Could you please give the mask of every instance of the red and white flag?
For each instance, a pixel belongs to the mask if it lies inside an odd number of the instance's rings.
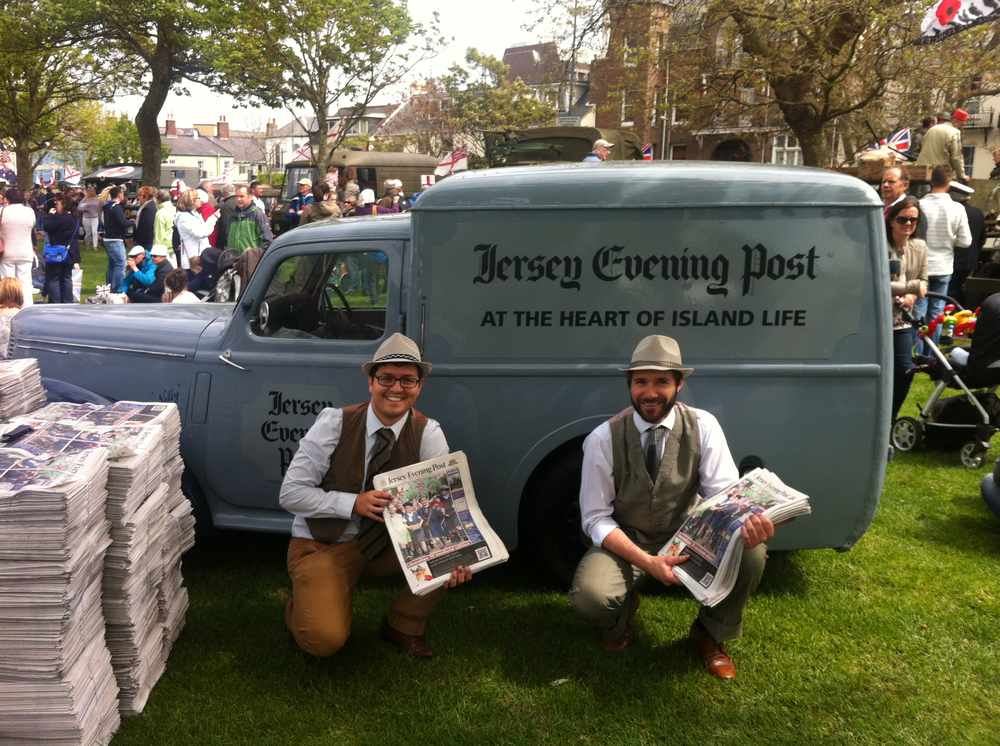
[[[458,148],[441,159],[434,172],[434,175],[444,177],[463,170],[468,170],[468,151],[464,148]]]
[[[647,161],[653,161],[653,146],[650,142],[642,146],[642,160]]]
[[[66,165],[64,169],[64,181],[68,184],[75,186],[79,185],[81,176],[81,172],[70,165]]]
[[[1000,4],[993,0],[937,0],[926,12],[921,25],[921,36],[917,39],[917,43],[926,44],[935,42],[979,24],[1000,19]]]
[[[312,153],[311,145],[307,142],[297,149],[293,154],[290,161],[312,161],[313,158]]]

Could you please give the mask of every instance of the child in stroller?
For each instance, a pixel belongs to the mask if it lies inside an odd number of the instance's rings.
[[[937,384],[927,402],[922,406],[918,417],[900,417],[892,424],[891,443],[897,451],[912,451],[931,438],[939,442],[961,442],[960,459],[965,467],[976,468],[981,466],[993,435],[1000,429],[1000,401],[994,391],[1000,383],[1000,292],[987,298],[978,310],[969,350],[954,346],[945,352],[934,341],[926,326],[917,333],[925,342],[931,354],[920,360],[916,371],[927,373]],[[950,397],[942,396],[949,387],[960,390],[961,394]],[[962,307],[950,297],[942,296],[957,308]],[[951,341],[944,336],[941,341],[945,346]]]

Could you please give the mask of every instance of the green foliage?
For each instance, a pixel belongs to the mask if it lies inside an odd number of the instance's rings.
[[[117,116],[113,115],[104,115],[94,133],[87,150],[87,167],[93,169],[105,164],[120,162],[125,163],[141,162],[142,150],[138,131],[134,123],[125,114]],[[161,143],[161,162],[169,156],[169,147]]]
[[[502,61],[470,48],[466,55],[466,66],[454,65],[441,82],[449,103],[445,119],[453,140],[459,135],[463,140],[476,142],[481,153],[486,148],[485,133],[489,132],[514,130],[555,123],[553,107],[537,100],[529,86],[519,79],[508,81],[508,68]]]
[[[315,160],[323,169],[354,123],[379,93],[402,79],[417,64],[431,55],[439,43],[435,24],[427,29],[411,19],[406,3],[387,0],[268,0],[236,6],[215,5],[208,13],[216,27],[229,29],[227,45],[217,45],[208,53],[219,75],[228,82],[228,92],[235,96],[290,110],[305,105],[312,116],[300,120],[309,133]],[[329,122],[339,106],[351,106],[351,113],[338,124],[337,132],[330,133]]]
[[[18,181],[22,189],[30,186],[34,168],[47,152],[71,150],[75,139],[75,125],[80,103],[109,98],[116,88],[112,73],[101,63],[92,45],[84,44],[62,47],[54,33],[59,29],[49,22],[36,3],[14,2],[6,5],[0,13],[0,137],[9,138],[17,155]]]

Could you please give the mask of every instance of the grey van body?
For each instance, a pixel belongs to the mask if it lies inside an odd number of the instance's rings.
[[[191,488],[206,502],[216,527],[286,531],[290,518],[276,506],[279,484],[297,443],[321,408],[365,400],[368,385],[359,368],[385,336],[399,329],[418,340],[435,368],[418,406],[441,422],[451,447],[468,453],[479,497],[492,523],[511,547],[521,540],[545,544],[551,554],[576,552],[575,504],[582,438],[629,402],[622,368],[640,337],[659,332],[678,338],[686,363],[696,367],[680,398],[719,417],[737,464],[763,463],[812,497],[813,514],[780,530],[772,548],[851,547],[873,519],[884,476],[891,391],[891,318],[881,205],[871,188],[855,178],[815,169],[726,164],[654,162],[565,165],[462,173],[431,188],[408,215],[325,221],[297,228],[274,241],[237,305],[31,307],[14,318],[13,354],[39,358],[44,375],[76,384],[108,397],[177,401],[183,413],[183,451]],[[360,256],[380,273],[367,289],[345,289]],[[350,296],[354,309],[338,308]]]

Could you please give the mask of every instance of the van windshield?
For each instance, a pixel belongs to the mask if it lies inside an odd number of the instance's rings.
[[[284,191],[284,200],[289,202],[298,192],[298,181],[305,178],[313,180],[313,167],[306,165],[301,166],[290,166],[286,168]]]

